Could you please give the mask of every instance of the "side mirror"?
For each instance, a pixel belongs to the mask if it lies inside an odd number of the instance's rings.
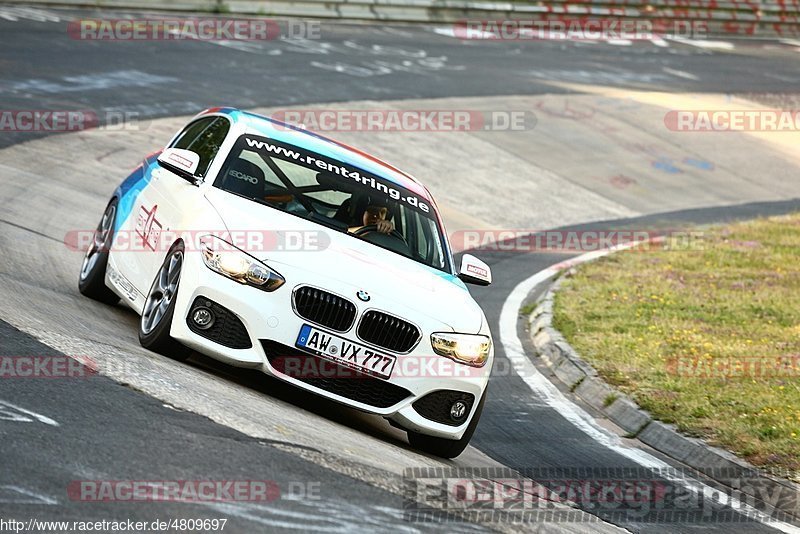
[[[171,148],[167,148],[158,156],[157,160],[161,165],[195,184],[200,179],[195,174],[199,165],[200,157],[197,153],[183,149]]]
[[[492,276],[490,267],[485,263],[471,254],[464,254],[461,261],[461,265],[458,276],[460,279],[466,283],[484,286],[490,285],[492,281]]]

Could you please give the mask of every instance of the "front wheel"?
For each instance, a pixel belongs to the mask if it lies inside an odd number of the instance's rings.
[[[185,360],[191,352],[188,348],[182,345],[170,336],[170,330],[175,310],[177,293],[180,281],[184,259],[184,247],[182,243],[176,243],[168,253],[154,280],[147,297],[143,310],[139,326],[139,340],[141,345],[148,349],[168,356],[178,360]]]
[[[430,436],[411,431],[407,432],[409,443],[416,449],[442,458],[451,459],[460,455],[468,445],[478,424],[487,394],[485,389],[483,394],[473,417],[463,435],[461,439],[455,440]]]
[[[116,304],[120,299],[105,283],[105,279],[111,245],[113,240],[115,220],[117,209],[117,199],[115,198],[109,203],[93,236],[92,241],[84,257],[79,277],[78,287],[81,294],[98,301],[108,304]]]

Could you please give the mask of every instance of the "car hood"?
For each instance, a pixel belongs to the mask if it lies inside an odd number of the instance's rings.
[[[453,275],[429,267],[339,231],[226,192],[212,187],[205,196],[218,213],[231,234],[238,237],[247,232],[263,233],[265,246],[239,247],[266,263],[285,276],[290,287],[300,284],[316,285],[343,295],[363,308],[375,307],[405,318],[413,322],[415,316],[423,315],[448,326],[454,331],[466,333],[478,333],[484,320],[483,312],[471,296],[462,281]],[[368,304],[358,301],[355,294],[359,291],[365,291],[371,296]]]

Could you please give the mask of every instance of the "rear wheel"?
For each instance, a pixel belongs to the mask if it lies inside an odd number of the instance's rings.
[[[116,304],[120,299],[105,283],[105,279],[111,245],[113,240],[115,220],[118,200],[115,198],[109,203],[93,236],[92,240],[84,258],[81,268],[78,285],[80,293],[95,300],[108,304]]]
[[[147,297],[143,310],[139,328],[139,341],[142,346],[152,351],[160,353],[178,360],[186,360],[192,351],[169,336],[176,304],[176,298],[181,276],[184,259],[184,247],[182,243],[176,243],[168,253],[154,280]]]
[[[454,458],[461,454],[467,446],[473,435],[479,421],[487,394],[485,389],[474,415],[461,439],[457,440],[453,440],[431,436],[411,431],[407,431],[409,442],[415,449],[440,457],[449,459]]]

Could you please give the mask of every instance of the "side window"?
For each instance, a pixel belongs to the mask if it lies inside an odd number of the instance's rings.
[[[220,117],[207,117],[194,122],[186,128],[172,147],[190,150],[198,154],[200,158],[197,172],[198,176],[204,176],[228,133],[230,125],[227,119]]]
[[[413,252],[429,264],[440,268],[444,267],[444,253],[437,235],[437,228],[435,222],[420,215],[412,212],[410,216],[413,221],[414,229],[414,233],[416,236],[416,243],[410,242]]]
[[[208,126],[190,146],[190,150],[200,155],[200,160],[197,172],[199,176],[204,176],[224,140],[228,133],[230,124],[228,120],[219,116],[212,124]]]
[[[208,117],[197,120],[186,127],[176,140],[171,147],[181,149],[189,149],[190,146],[210,124],[216,120],[216,117]]]

